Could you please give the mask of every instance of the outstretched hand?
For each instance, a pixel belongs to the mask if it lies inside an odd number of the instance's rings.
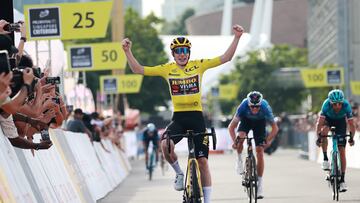
[[[236,23],[233,27],[233,32],[236,37],[240,38],[242,35],[244,31],[243,27],[237,24]]]
[[[132,43],[130,39],[128,38],[124,38],[126,39],[123,39],[122,43],[122,47],[125,52],[130,50],[132,45]]]

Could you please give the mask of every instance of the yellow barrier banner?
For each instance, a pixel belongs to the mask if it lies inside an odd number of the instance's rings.
[[[105,1],[101,2],[71,3],[25,5],[24,8],[25,21],[27,26],[27,35],[28,39],[32,40],[55,39],[75,39],[98,38],[103,38],[105,37],[112,7],[112,1]]]
[[[352,94],[356,95],[360,95],[360,81],[350,81],[350,83]]]
[[[237,97],[238,89],[238,85],[230,84],[226,84],[228,85],[220,85],[219,88],[219,98],[221,99],[228,100],[235,99]]]
[[[99,43],[76,45],[71,45],[67,46],[67,54],[69,67],[68,71],[95,71],[104,70],[125,69],[126,63],[126,57],[124,51],[123,51],[119,42],[113,42],[109,43]]]
[[[103,93],[109,94],[124,93],[139,93],[142,82],[143,77],[144,76],[135,74],[131,74],[129,75],[120,75],[114,76],[110,75],[104,76],[100,76],[100,91]]]
[[[337,86],[342,86],[344,82],[344,76],[343,69],[341,68],[338,68],[334,69],[301,69],[301,76],[303,81],[306,88],[318,87]]]

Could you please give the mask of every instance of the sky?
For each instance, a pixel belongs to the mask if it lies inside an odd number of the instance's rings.
[[[151,13],[152,10],[154,12],[156,16],[161,16],[161,7],[162,5],[165,0],[142,0],[143,17],[144,16],[146,16]]]

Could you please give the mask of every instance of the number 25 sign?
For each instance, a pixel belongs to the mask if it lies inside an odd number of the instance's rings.
[[[30,40],[54,39],[74,39],[97,38],[101,38],[105,37],[112,7],[112,1],[106,1],[102,2],[71,3],[48,4],[30,5],[25,5],[24,9],[25,19],[27,27],[27,35]]]

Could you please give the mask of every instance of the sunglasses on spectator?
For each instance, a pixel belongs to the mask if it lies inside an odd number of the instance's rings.
[[[260,108],[260,106],[258,105],[250,105],[250,108]]]
[[[177,47],[179,48],[175,48],[174,51],[176,54],[183,54],[181,53],[186,54],[190,53],[190,49],[187,47]]]

